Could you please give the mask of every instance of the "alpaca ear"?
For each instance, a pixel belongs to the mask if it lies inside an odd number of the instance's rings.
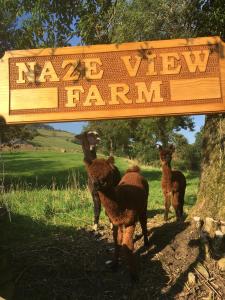
[[[108,163],[113,164],[114,164],[115,161],[113,156],[110,156],[107,161]]]
[[[85,131],[79,134],[74,136],[74,138],[80,140],[81,141],[87,136],[87,132]]]

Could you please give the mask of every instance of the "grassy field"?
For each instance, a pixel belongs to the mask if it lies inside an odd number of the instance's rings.
[[[32,144],[39,147],[53,149],[63,149],[71,151],[81,152],[82,151],[80,145],[76,145],[78,144],[72,142],[74,139],[74,134],[68,132],[55,130],[39,129],[38,130],[38,135],[32,140]]]
[[[86,185],[87,177],[83,162],[83,154],[79,152],[67,152],[38,150],[22,152],[6,152],[0,154],[0,207],[5,207],[5,215],[0,217],[0,273],[5,275],[0,277],[0,295],[10,295],[14,291],[14,300],[38,299],[92,299],[85,295],[96,293],[97,282],[96,269],[102,274],[101,282],[106,282],[104,289],[116,291],[114,285],[118,287],[115,275],[105,274],[104,265],[108,255],[105,251],[112,246],[104,240],[98,238],[92,233],[93,211],[93,205],[91,197]],[[149,180],[150,192],[148,204],[148,219],[158,215],[158,219],[163,218],[163,199],[160,185],[161,169],[141,165],[142,174]],[[198,174],[186,173],[187,185],[185,200],[185,212],[187,213],[195,202],[198,185]],[[116,158],[116,163],[122,174],[133,162],[123,158]],[[103,232],[110,226],[103,210],[100,219],[100,223],[103,227]],[[138,295],[131,299],[139,299],[139,289],[133,291]],[[86,280],[93,282],[87,291]],[[98,292],[102,299],[104,291],[99,287]],[[174,213],[171,209],[170,217],[174,220]]]
[[[80,153],[67,153],[40,151],[32,151],[30,152],[1,153],[0,165],[1,171],[0,180],[5,187],[6,192],[1,194],[1,201],[5,203],[11,213],[29,216],[36,220],[40,220],[52,224],[59,224],[65,226],[81,226],[92,223],[92,201],[86,185],[87,177],[82,160],[84,156]],[[150,187],[149,206],[149,214],[151,214],[151,210],[163,210],[163,199],[160,185],[161,171],[160,169],[147,166],[141,166],[143,175],[148,179]],[[185,199],[185,206],[186,212],[195,203],[198,183],[198,178],[197,174],[191,173],[186,173],[187,181],[187,187]],[[123,175],[128,166],[134,164],[134,162],[121,158],[116,158],[116,164]]]

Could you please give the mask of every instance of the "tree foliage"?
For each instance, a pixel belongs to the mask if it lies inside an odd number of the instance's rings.
[[[118,2],[115,19],[114,26],[112,30],[112,42],[119,42],[136,41],[153,40],[174,38],[185,37],[189,37],[191,29],[190,24],[186,17],[189,10],[188,1],[184,0],[170,1],[172,0],[160,0],[156,1],[152,0],[135,0],[127,1],[119,0]]]
[[[117,43],[132,41],[141,41],[153,39],[162,39],[188,36],[190,26],[185,17],[188,11],[187,6],[187,1],[181,0],[176,1],[162,0],[157,1],[149,0],[120,1],[114,1],[113,6],[111,0],[107,11],[110,21],[102,32],[107,33],[108,37],[105,41],[110,41]],[[159,142],[166,146],[170,142],[172,142],[176,132],[183,128],[193,130],[194,126],[192,118],[184,116],[185,117],[169,117],[153,118],[138,120],[114,121],[90,122],[87,128],[95,128],[99,130],[105,142],[102,146],[106,153],[113,153],[127,155],[130,157],[136,157],[144,162],[150,162],[158,158],[157,152],[154,148],[155,144]],[[96,30],[94,30],[88,42],[93,42],[97,37]],[[106,24],[103,22],[101,26],[102,30]],[[92,13],[95,16],[95,8]]]
[[[187,129],[192,130],[194,126],[192,119],[188,117],[178,118],[161,117],[159,118],[133,119],[124,120],[100,121],[90,122],[84,130],[97,130],[101,137],[102,141],[100,146],[102,151],[107,154],[124,156],[128,156],[130,158],[135,158],[144,163],[155,163],[158,159],[158,152],[156,146],[159,143],[167,147],[168,143],[173,143],[176,147],[180,148],[180,144],[178,141],[178,132],[182,129]]]

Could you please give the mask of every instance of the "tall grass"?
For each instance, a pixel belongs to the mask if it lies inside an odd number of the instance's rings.
[[[90,225],[92,220],[92,202],[88,188],[82,189],[51,190],[46,188],[41,189],[27,190],[11,190],[10,192],[1,194],[1,201],[12,214],[18,214],[22,216],[28,216],[37,221],[41,221],[48,225],[57,225],[81,227],[85,225]]]
[[[3,154],[0,162],[0,167],[2,171],[0,179],[5,189],[0,194],[0,200],[10,213],[12,220],[17,215],[30,217],[33,221],[40,221],[48,225],[54,225],[78,227],[88,226],[92,224],[93,218],[93,205],[90,193],[86,185],[87,179],[82,160],[80,158],[80,153],[69,153],[41,152],[28,152],[26,153],[7,153]],[[149,180],[150,192],[148,204],[149,216],[151,216],[153,211],[162,215],[162,211],[164,204],[160,181],[161,177],[161,169],[142,165],[142,173]],[[198,174],[194,173],[186,173],[187,181],[187,188],[185,198],[185,210],[187,213],[195,202],[198,186]],[[122,174],[131,162],[129,160],[118,158],[116,162]],[[106,222],[107,220],[104,213],[101,214],[101,222]],[[173,217],[174,213],[171,209],[171,214]],[[50,164],[51,168],[47,167]]]

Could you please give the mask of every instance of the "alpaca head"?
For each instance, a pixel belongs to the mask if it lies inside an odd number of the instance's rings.
[[[169,164],[171,163],[173,152],[174,154],[175,149],[174,145],[170,145],[166,148],[164,148],[160,145],[158,146],[160,159],[162,165]]]
[[[86,131],[81,134],[75,136],[75,138],[79,140],[82,144],[82,145],[85,149],[86,150],[92,151],[100,141],[101,140],[98,133],[95,131]]]
[[[85,162],[87,170],[89,177],[91,180],[96,191],[105,191],[112,187],[113,186],[114,174],[114,167],[113,162],[114,164],[114,159],[113,157],[109,157],[106,161],[106,159],[96,159],[92,161],[89,161],[85,160]]]

